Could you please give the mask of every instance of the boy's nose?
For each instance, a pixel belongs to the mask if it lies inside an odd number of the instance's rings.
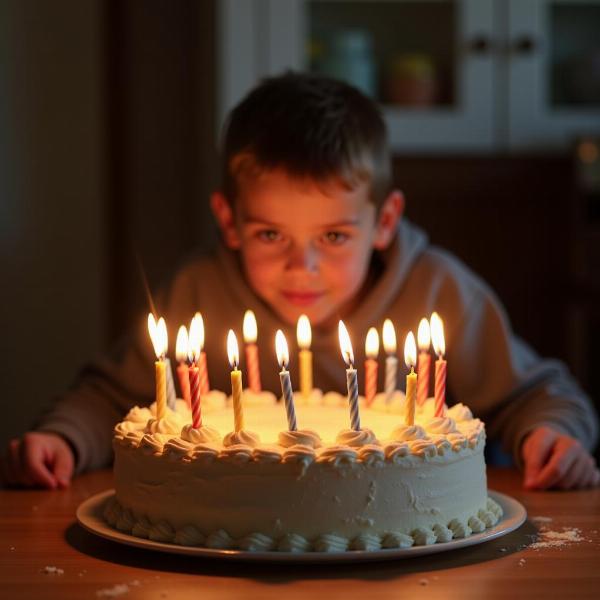
[[[287,270],[302,270],[313,273],[318,271],[318,252],[309,243],[305,246],[294,245],[289,251],[287,266]]]

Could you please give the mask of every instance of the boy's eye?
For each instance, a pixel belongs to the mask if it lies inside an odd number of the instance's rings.
[[[329,231],[324,234],[322,238],[325,243],[329,245],[340,245],[347,241],[349,236],[345,233],[334,231]]]
[[[276,230],[269,229],[265,230],[262,230],[257,233],[258,238],[262,241],[269,243],[280,241],[282,237],[281,233]]]

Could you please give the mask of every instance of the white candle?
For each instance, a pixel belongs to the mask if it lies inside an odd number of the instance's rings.
[[[396,354],[397,348],[396,335],[394,326],[390,319],[384,320],[382,336],[384,348],[387,355],[386,360],[385,385],[384,390],[386,403],[390,402],[396,390],[397,380],[397,358]]]
[[[351,428],[356,431],[361,430],[359,409],[358,400],[358,391],[357,372],[353,365],[354,359],[353,351],[349,334],[344,324],[340,319],[338,329],[341,353],[348,367],[346,370],[348,396],[350,411]]]
[[[289,362],[289,355],[287,342],[283,333],[281,330],[277,330],[275,339],[277,359],[281,368],[281,370],[279,374],[288,423],[288,429],[291,431],[297,431],[297,425],[292,387],[289,372],[287,369]]]

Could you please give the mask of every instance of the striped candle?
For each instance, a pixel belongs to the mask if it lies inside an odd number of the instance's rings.
[[[277,359],[282,369],[279,374],[288,423],[288,429],[291,431],[297,431],[297,426],[293,393],[289,372],[286,367],[289,363],[289,355],[287,342],[283,333],[281,330],[277,330],[275,339]]]
[[[390,319],[384,321],[382,335],[384,348],[387,355],[386,359],[385,382],[384,388],[386,404],[390,402],[396,390],[397,382],[397,367],[398,361],[396,355],[397,346],[394,326]]]
[[[443,322],[437,313],[435,312],[431,314],[430,323],[431,334],[434,350],[438,358],[435,364],[435,387],[434,391],[435,401],[435,416],[440,417],[444,416],[445,395],[446,381],[446,361],[444,360],[445,348],[445,340]]]
[[[189,381],[191,401],[192,419],[192,428],[199,429],[202,425],[201,405],[200,398],[201,398],[199,376],[199,368],[193,363],[189,368]]]
[[[351,428],[356,431],[361,430],[358,397],[358,389],[357,372],[353,365],[354,359],[353,351],[348,332],[343,322],[340,319],[338,329],[341,353],[348,367],[346,370],[348,397],[350,412]]]
[[[188,408],[191,409],[189,370],[187,362],[189,355],[189,338],[187,330],[185,326],[180,326],[176,341],[176,356],[178,363],[177,370],[182,396]]]
[[[365,397],[367,406],[370,406],[374,400],[377,390],[377,386],[378,364],[377,360],[379,349],[379,337],[376,328],[371,327],[367,334],[365,344],[365,353],[367,357],[365,361]]]

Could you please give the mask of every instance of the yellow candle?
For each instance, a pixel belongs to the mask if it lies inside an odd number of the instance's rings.
[[[407,376],[406,385],[406,394],[405,419],[406,425],[410,426],[414,425],[416,396],[418,380],[414,368],[416,361],[416,343],[412,330],[406,337],[404,353],[406,366],[410,368],[410,372]]]
[[[166,362],[160,359],[155,362],[156,384],[156,414],[158,420],[164,418],[166,406]]]
[[[156,382],[156,415],[158,420],[164,418],[166,409],[167,389],[167,381],[165,355],[168,347],[168,341],[166,325],[163,317],[156,322],[151,312],[148,316],[148,329],[154,348],[157,359],[155,364]]]
[[[305,400],[311,395],[313,387],[313,377],[312,354],[310,348],[312,337],[310,322],[306,315],[301,315],[297,324],[297,338],[298,344],[301,349],[299,353],[300,393]]]
[[[239,363],[239,352],[237,339],[233,331],[229,330],[227,341],[227,348],[229,361],[232,368],[231,375],[232,398],[234,414],[234,430],[238,432],[244,429],[244,419],[242,403],[242,394],[243,384],[241,371],[237,368]]]

